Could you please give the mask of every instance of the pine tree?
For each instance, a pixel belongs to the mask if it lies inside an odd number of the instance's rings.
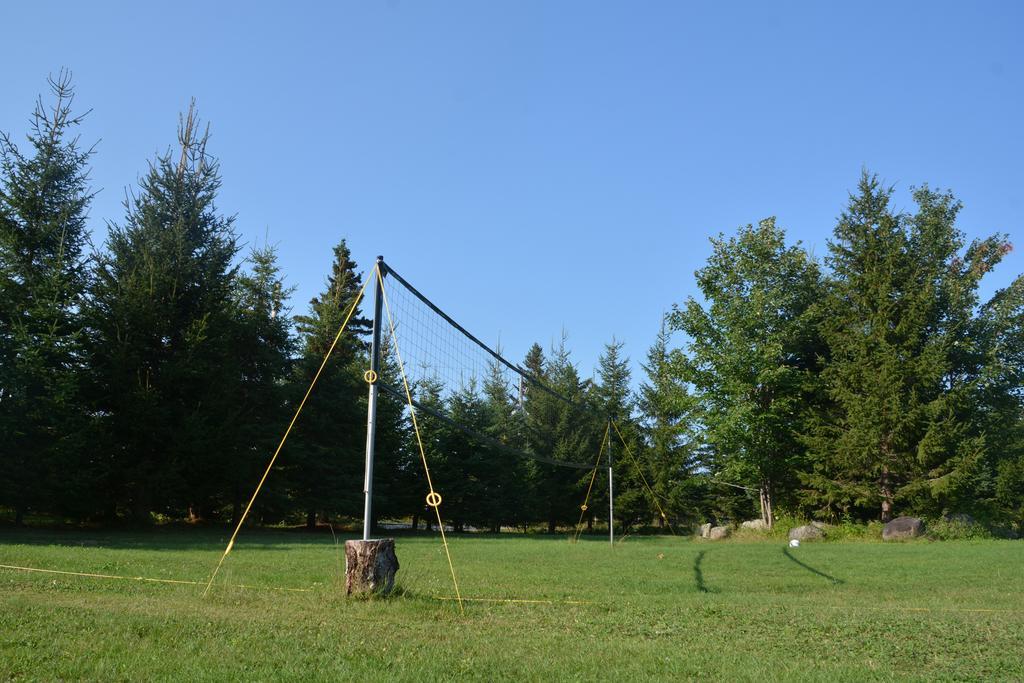
[[[82,252],[88,239],[86,221],[91,195],[88,182],[88,165],[93,149],[82,149],[74,132],[84,117],[73,113],[74,94],[69,73],[48,80],[55,101],[48,109],[40,98],[35,109],[28,141],[31,151],[24,154],[7,134],[0,136],[0,433],[2,437],[0,468],[0,502],[13,507],[18,524],[29,507],[86,513],[92,498],[77,436],[83,427],[84,416],[80,402],[78,374],[82,363],[80,309],[88,278]]]
[[[706,443],[713,454],[712,468],[720,478],[760,490],[762,519],[771,526],[775,504],[793,492],[803,451],[798,439],[809,383],[815,374],[815,326],[810,309],[821,293],[818,267],[800,246],[786,246],[783,232],[770,218],[757,225],[741,228],[735,237],[712,239],[713,253],[706,266],[697,272],[698,285],[707,304],[706,308],[692,298],[670,315],[672,329],[684,332],[689,337],[688,355],[680,357],[681,379],[692,384]]]
[[[187,510],[208,511],[223,489],[224,454],[230,451],[226,396],[237,387],[229,357],[234,323],[231,304],[236,268],[233,264],[237,249],[232,217],[221,215],[214,204],[220,183],[218,163],[207,154],[208,129],[201,132],[193,104],[178,126],[179,151],[158,156],[140,183],[139,192],[125,200],[125,223],[110,225],[105,251],[96,257],[97,264],[89,309],[92,407],[101,422],[96,448],[105,478],[108,514],[126,504],[136,522],[146,522],[153,511],[180,517]]]

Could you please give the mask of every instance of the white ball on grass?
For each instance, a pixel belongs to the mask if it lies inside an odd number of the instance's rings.
[[[789,541],[789,546],[794,548],[799,547],[800,543],[801,542],[797,539],[793,539]]]

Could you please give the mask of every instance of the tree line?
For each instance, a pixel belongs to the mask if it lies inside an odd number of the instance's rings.
[[[523,451],[556,460],[594,462],[613,418],[617,524],[627,527],[761,516],[770,524],[781,512],[818,518],[868,520],[906,513],[934,516],[957,512],[1005,523],[1024,522],[1024,278],[981,302],[979,284],[1011,248],[1005,234],[967,243],[956,223],[960,205],[952,193],[916,188],[912,213],[893,209],[891,188],[865,172],[835,225],[825,258],[819,261],[770,219],[712,239],[712,256],[695,275],[702,299],[691,298],[671,308],[647,354],[636,391],[621,342],[608,343],[592,378],[582,376],[564,339],[550,350],[534,344],[520,365],[569,401],[529,387],[519,396],[500,368],[453,390],[427,378],[412,388],[418,401],[451,421],[419,415],[422,440],[446,520],[458,529],[576,525],[593,474],[520,456]],[[151,161],[100,246],[89,247],[90,162],[96,150],[80,144],[71,78],[63,73],[50,81],[53,97],[37,102],[26,144],[0,136],[0,508],[19,524],[31,513],[94,521],[235,520],[366,278],[341,238],[323,289],[301,314],[292,314],[289,288],[271,246],[243,249],[232,218],[216,208],[220,169],[193,107],[180,118],[175,143]],[[361,517],[370,320],[357,308],[256,505],[255,518],[264,523],[307,524]],[[419,449],[405,401],[380,393],[374,506],[376,517],[431,524]],[[582,519],[590,528],[604,518],[608,496],[602,467]],[[385,352],[382,375],[398,387],[395,359]]]

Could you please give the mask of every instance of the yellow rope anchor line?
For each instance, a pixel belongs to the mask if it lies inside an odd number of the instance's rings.
[[[0,569],[4,569],[35,573],[40,573],[91,578],[110,579],[157,583],[185,585],[203,585],[202,581],[154,578],[138,576],[111,575],[107,574],[69,571],[7,565],[0,565]],[[230,584],[230,587],[248,589],[296,592],[311,592],[312,589],[283,587],[261,586],[238,584]]]
[[[584,501],[581,507],[581,514],[576,529],[573,542],[577,542],[582,530],[582,522],[587,510],[587,505],[592,489],[604,450],[606,443],[610,441],[610,424],[606,426],[606,430],[601,442],[601,446],[598,454]]]
[[[657,496],[648,483],[641,469],[628,444],[624,438],[616,423],[612,421],[613,426],[633,464],[641,478],[642,481],[658,509],[661,516],[668,526],[673,535],[677,535],[667,516],[661,506]]]
[[[551,604],[576,605],[595,604],[591,601],[573,600],[524,599],[486,598],[475,598],[465,597],[461,599],[468,602],[484,602],[514,604]],[[432,596],[432,599],[440,601],[450,601],[456,598],[440,596]]]
[[[339,329],[326,353],[305,394],[298,406],[278,445],[235,528],[225,550],[207,584],[203,594],[204,598],[209,591],[226,558],[231,551],[237,536],[249,513],[254,502],[266,480],[297,420],[340,339],[363,296],[370,278],[366,279],[352,303]]]
[[[1006,609],[958,607],[935,607],[848,605],[797,605],[786,605],[786,609],[824,609],[844,611],[867,610],[879,610],[918,613],[944,612],[959,613],[1009,614],[1014,615],[1024,614],[1022,610]],[[0,569],[36,573],[153,583],[188,585],[202,585],[201,581],[153,578],[47,569],[0,564]],[[514,604],[552,604],[581,605],[598,604],[592,601],[576,600],[512,599],[494,598],[475,598],[463,597],[462,601],[507,603]],[[282,587],[239,584],[225,584],[229,587],[251,590],[309,593],[315,590],[308,588]],[[441,596],[431,596],[433,600],[444,601],[456,600],[456,598]]]
[[[457,599],[459,605],[460,613],[464,614],[463,600],[461,596],[440,513],[441,496],[435,491],[429,469],[408,381],[400,351],[394,323],[390,309],[382,275],[378,266],[376,273],[386,313],[404,388],[409,407],[411,418],[422,463],[427,480],[429,491],[427,498],[428,505],[434,509],[436,515],[444,549],[449,566]]]

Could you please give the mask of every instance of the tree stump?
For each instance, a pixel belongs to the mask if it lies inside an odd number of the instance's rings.
[[[399,570],[399,563],[395,551],[394,538],[369,540],[348,540],[345,544],[346,572],[346,594],[374,593],[389,594],[394,586],[395,573]]]

